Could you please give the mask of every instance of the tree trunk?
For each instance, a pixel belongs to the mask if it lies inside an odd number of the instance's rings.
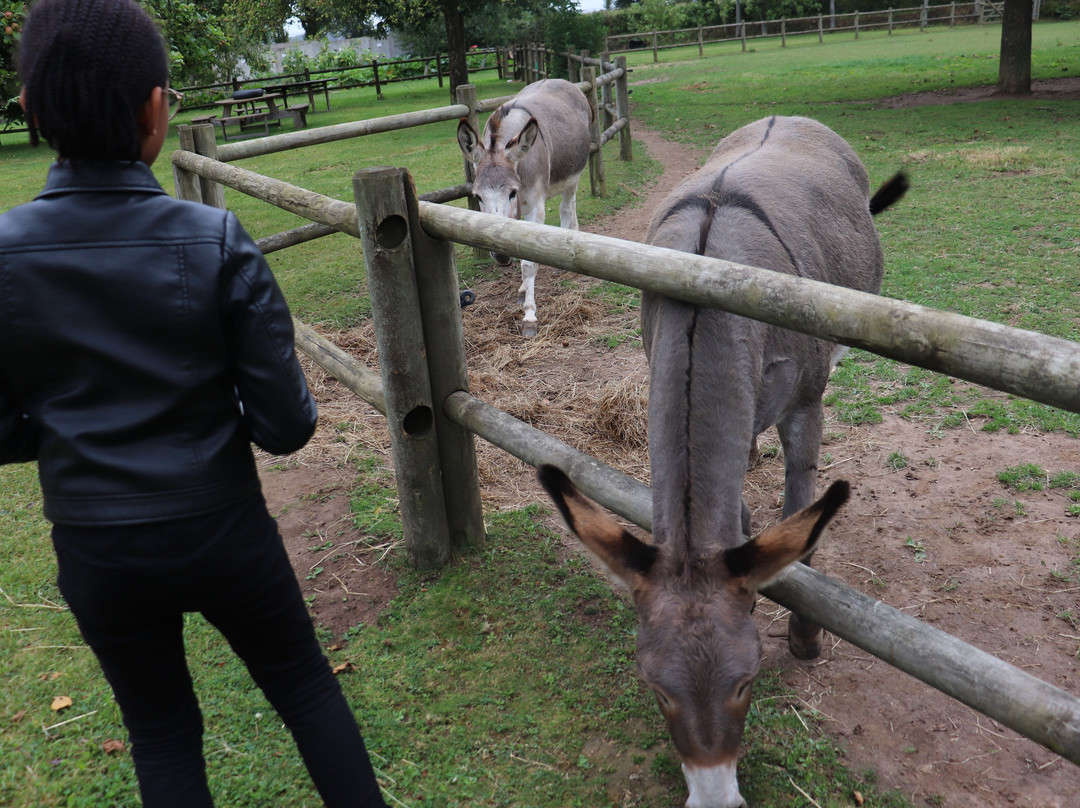
[[[459,0],[442,0],[446,32],[446,42],[448,59],[449,86],[451,101],[456,98],[455,91],[457,86],[468,83],[468,76],[464,27]]]
[[[1004,0],[999,68],[998,92],[1010,94],[1027,94],[1031,92],[1032,9],[1034,0]]]

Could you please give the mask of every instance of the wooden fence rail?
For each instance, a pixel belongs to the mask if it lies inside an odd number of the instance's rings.
[[[491,251],[506,252],[548,265],[708,305],[873,352],[1075,412],[1080,412],[1080,345],[1070,341],[780,273],[581,232],[474,214],[466,210],[420,203],[421,222],[428,233]]]

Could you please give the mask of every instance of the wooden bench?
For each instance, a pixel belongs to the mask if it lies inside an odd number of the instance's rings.
[[[204,124],[209,124],[213,123],[216,118],[216,115],[204,115],[198,116],[192,118],[190,122],[191,125]]]
[[[259,112],[227,117],[211,118],[210,122],[220,128],[223,139],[228,141],[227,125],[236,124],[241,133],[246,132],[261,125],[264,134],[269,134],[269,128],[270,120],[268,111]]]
[[[294,129],[306,127],[306,114],[309,108],[309,104],[304,103],[290,106],[276,111],[274,118],[279,121],[287,118],[292,120]]]

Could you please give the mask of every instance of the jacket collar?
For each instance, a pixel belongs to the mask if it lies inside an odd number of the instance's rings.
[[[148,166],[142,162],[114,161],[57,160],[50,166],[44,191],[37,195],[38,199],[55,195],[79,192],[112,192],[166,194]]]

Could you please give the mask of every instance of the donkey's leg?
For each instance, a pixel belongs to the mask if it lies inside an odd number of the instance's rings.
[[[531,338],[538,334],[538,322],[536,314],[535,287],[535,282],[538,266],[535,262],[522,259],[521,264],[522,281],[518,291],[518,303],[523,306],[524,313],[522,327],[523,336]],[[522,220],[543,224],[545,220],[545,200],[541,198],[538,202],[531,205],[523,203],[521,216]]]
[[[783,512],[784,518],[813,503],[821,444],[823,411],[819,402],[805,407],[798,408],[777,426],[785,457],[785,497]],[[797,659],[814,659],[821,653],[823,633],[819,625],[792,613],[789,619],[789,650]],[[808,566],[811,562],[812,554],[803,560]]]
[[[536,315],[535,288],[535,281],[538,265],[534,262],[522,259],[521,264],[522,283],[518,291],[518,303],[523,306],[524,313],[522,327],[523,336],[532,338],[538,334],[538,321]]]
[[[580,176],[562,192],[560,203],[560,226],[565,229],[578,230],[579,228],[576,207],[576,195]]]

